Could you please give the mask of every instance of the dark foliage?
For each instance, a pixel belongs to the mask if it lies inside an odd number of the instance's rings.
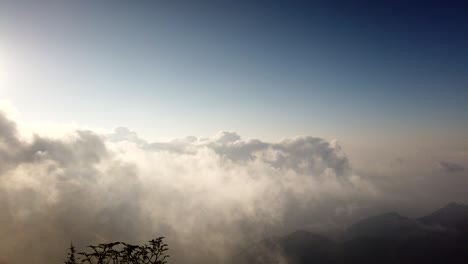
[[[75,256],[76,252],[75,248],[72,243],[69,248],[70,250],[69,254],[68,252],[68,258],[66,262],[65,260],[65,264],[73,264],[77,263]]]
[[[150,240],[148,244],[141,245],[133,245],[122,242],[114,242],[88,246],[90,252],[83,252],[77,253],[78,257],[75,257],[76,252],[74,246],[71,245],[67,260],[64,264],[163,264],[167,263],[166,259],[170,256],[165,253],[168,251],[168,245],[163,242],[163,236],[155,239]]]

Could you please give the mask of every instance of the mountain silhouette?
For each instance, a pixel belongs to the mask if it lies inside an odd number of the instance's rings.
[[[279,240],[280,245],[284,251],[290,262],[297,263],[333,263],[337,249],[337,245],[330,240],[322,236],[301,230],[302,231],[297,231],[284,237]]]
[[[321,235],[302,230],[299,230],[283,237],[274,237],[265,239],[254,245],[240,254],[233,263],[267,263],[272,264],[295,263],[334,263],[338,247],[336,243]]]
[[[363,264],[372,263],[382,263],[386,264],[401,263],[468,263],[468,205],[451,203],[446,206],[426,216],[416,219],[411,219],[392,212],[363,219],[352,225],[346,230],[343,241],[335,242],[323,236],[306,231],[300,230],[285,236],[265,239],[240,254],[237,263],[253,263],[257,264],[270,263],[287,263],[302,264],[307,263],[336,264],[359,263]]]
[[[351,226],[346,230],[345,237],[348,240],[353,238],[364,237],[374,238],[383,237],[407,236],[414,233],[419,233],[419,225],[417,221],[402,216],[394,212],[390,212],[392,213],[388,213],[364,219]]]
[[[419,221],[425,224],[434,226],[438,226],[446,228],[456,229],[460,227],[464,223],[468,221],[468,205],[459,204],[455,203],[451,203],[436,211],[431,214],[426,216],[419,219]]]

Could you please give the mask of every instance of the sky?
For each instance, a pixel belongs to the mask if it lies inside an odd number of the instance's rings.
[[[414,3],[381,4],[299,3],[291,5],[285,2],[205,1],[194,3],[159,1],[85,1],[3,1],[0,16],[2,86],[2,97],[11,100],[26,121],[74,122],[88,126],[109,128],[124,125],[153,140],[189,135],[211,135],[221,130],[236,130],[249,137],[265,137],[272,139],[309,134],[345,139],[351,142],[367,137],[413,138],[429,131],[439,138],[448,136],[466,140],[467,118],[467,38],[468,22],[464,15],[467,9],[461,4],[426,3],[422,5]]]
[[[450,202],[468,203],[468,28],[467,5],[459,1],[356,1],[352,3],[336,1],[150,1],[63,1],[0,1],[0,237],[14,237],[14,241],[0,241],[0,263],[46,263],[62,261],[63,246],[72,240],[79,246],[111,240],[146,241],[151,233],[166,235],[174,252],[174,263],[225,263],[244,243],[299,229],[316,230],[342,228],[363,217],[392,210],[411,217],[421,216]],[[197,245],[199,236],[205,238],[203,246]],[[36,245],[46,238],[50,243]],[[27,248],[32,254],[21,254]]]

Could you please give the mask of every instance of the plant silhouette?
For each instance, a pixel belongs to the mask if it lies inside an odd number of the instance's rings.
[[[148,244],[141,245],[134,245],[123,242],[114,242],[88,246],[90,252],[82,252],[76,253],[75,247],[71,244],[69,253],[68,254],[68,259],[63,263],[68,264],[163,264],[167,263],[166,259],[170,256],[165,253],[168,251],[168,245],[163,242],[163,237],[159,237],[149,241]]]
[[[68,258],[66,262],[65,260],[65,264],[76,264],[77,262],[75,257],[76,251],[74,245],[73,247],[73,243],[71,243],[70,248],[69,247],[70,251],[68,254]]]

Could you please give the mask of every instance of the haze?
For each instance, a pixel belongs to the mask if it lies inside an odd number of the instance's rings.
[[[467,5],[456,2],[430,1],[422,3],[324,2],[307,3],[280,1],[18,1],[0,0],[0,236],[0,263],[62,263],[71,240],[79,247],[104,241],[123,240],[139,243],[160,235],[166,237],[171,249],[171,263],[226,263],[243,248],[267,237],[286,234],[299,229],[321,232],[345,228],[359,219],[393,210],[411,217],[422,216],[451,202],[468,204],[468,32]]]

